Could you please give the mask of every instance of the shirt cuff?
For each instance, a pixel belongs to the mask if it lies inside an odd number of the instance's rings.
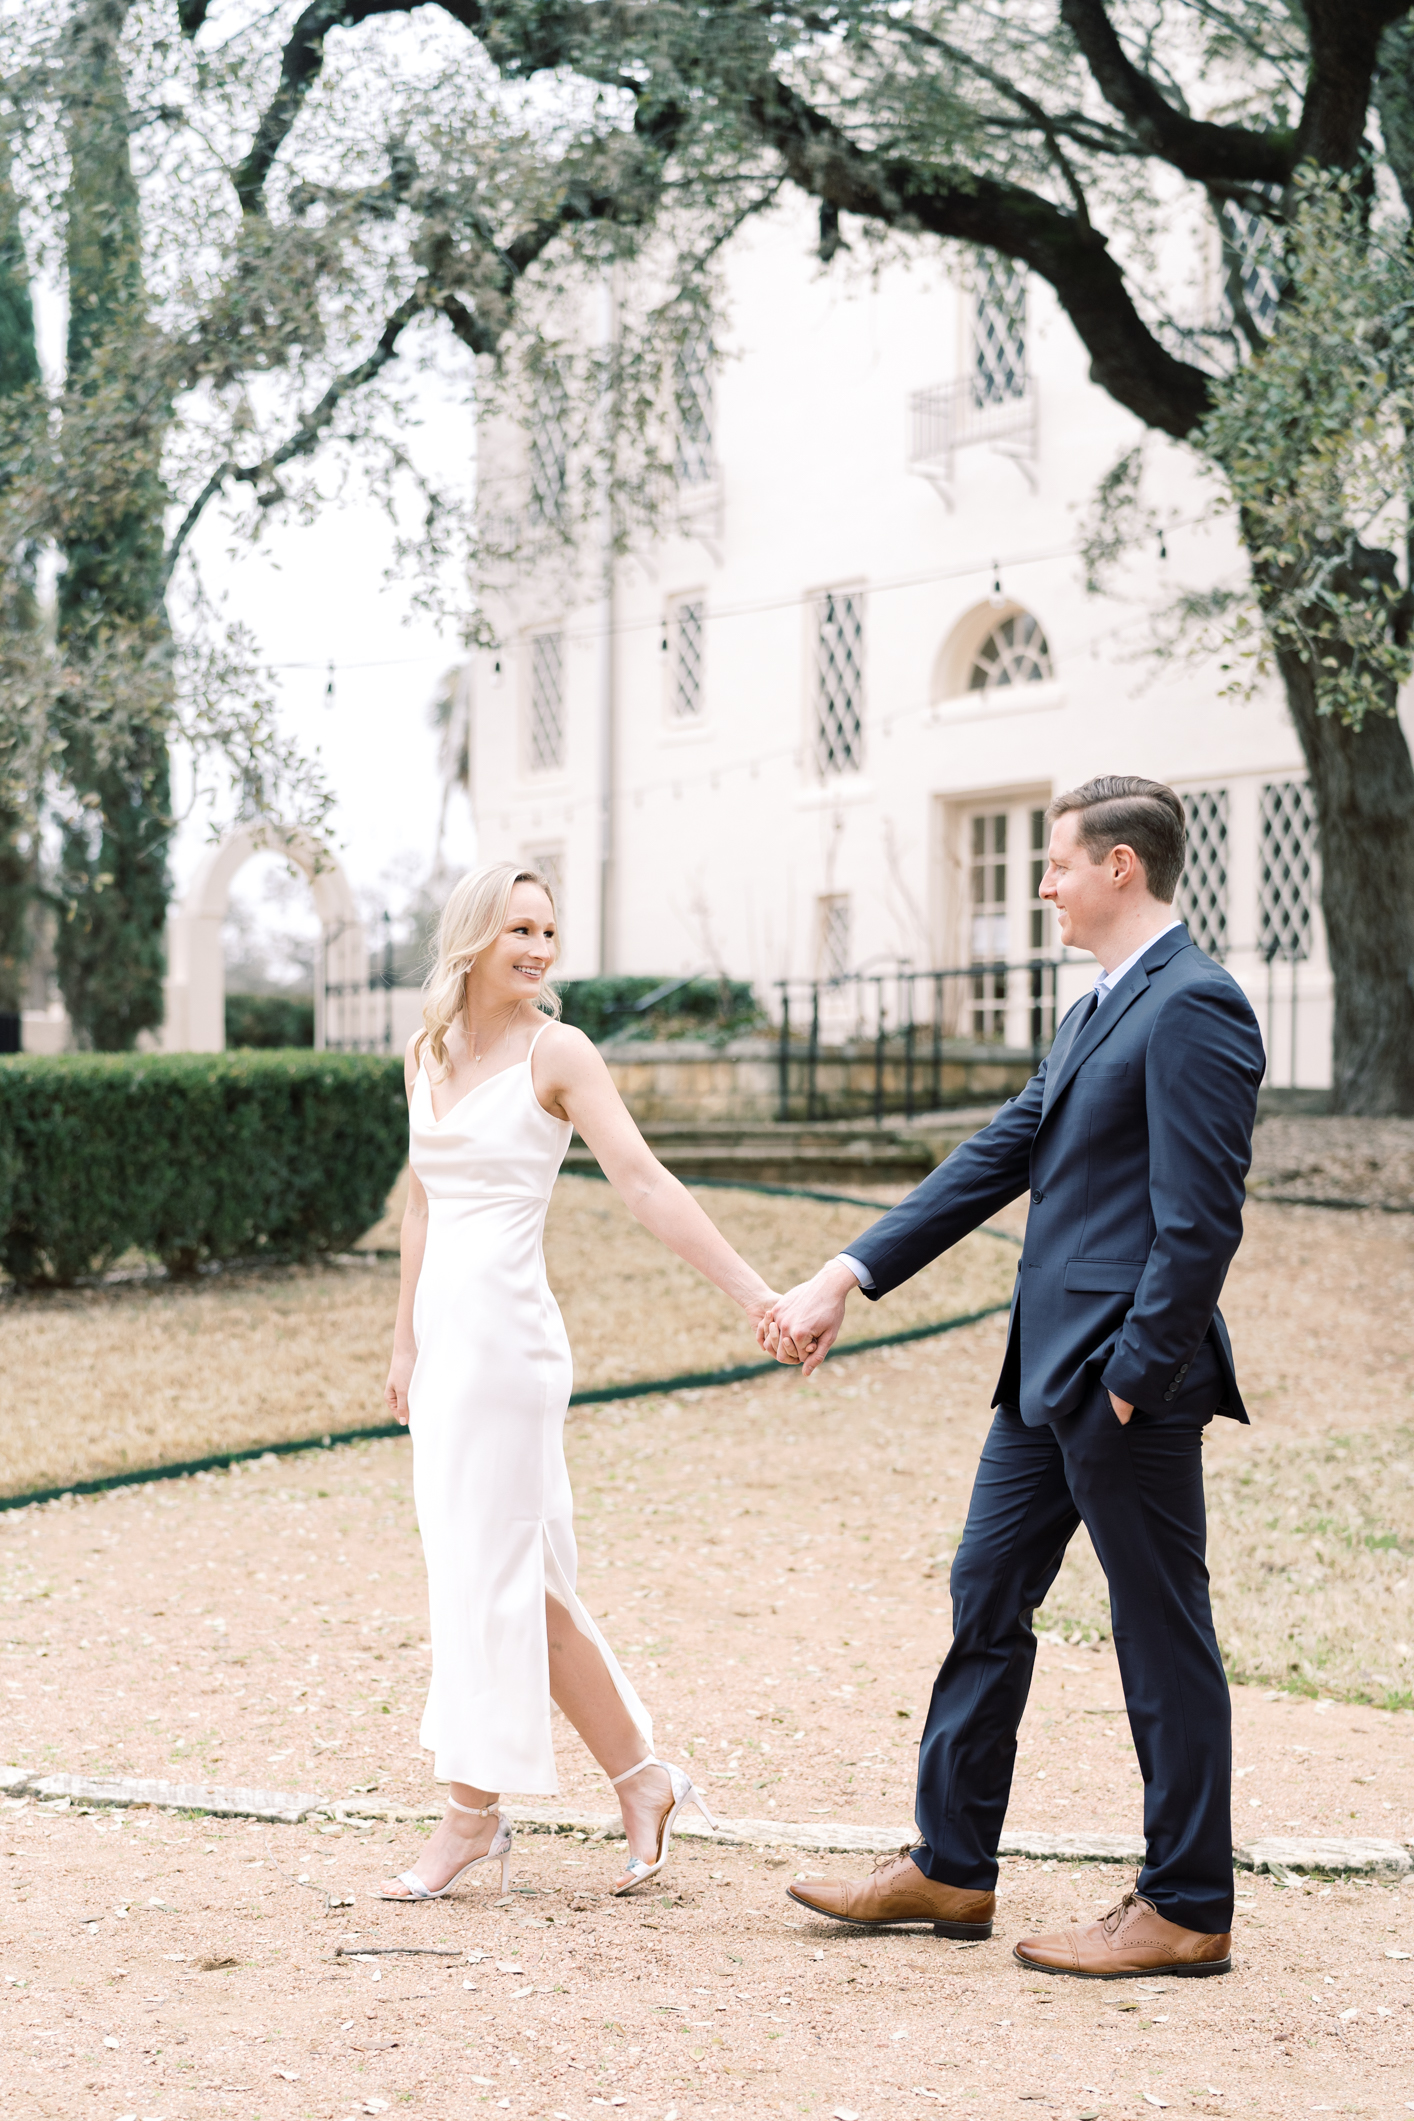
[[[856,1279],[862,1289],[868,1291],[873,1289],[874,1281],[871,1272],[856,1258],[846,1253],[837,1254],[838,1262],[846,1266]]]

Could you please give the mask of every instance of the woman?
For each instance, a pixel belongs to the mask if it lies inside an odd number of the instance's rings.
[[[476,1864],[499,1858],[505,1892],[511,1835],[498,1816],[500,1789],[554,1794],[551,1701],[564,1711],[617,1789],[630,1855],[612,1890],[625,1893],[662,1869],[678,1812],[691,1802],[714,1824],[685,1772],[655,1760],[649,1718],[575,1591],[576,1553],[562,1435],[573,1373],[563,1322],[545,1277],[542,1237],[550,1191],[575,1128],[640,1222],[739,1304],[754,1327],[775,1297],[644,1144],[593,1044],[578,1030],[561,1024],[549,976],[558,950],[554,905],[542,876],[502,862],[461,878],[444,908],[421,1031],[407,1047],[411,1178],[401,1237],[402,1283],[386,1402],[413,1435],[415,1503],[429,1576],[433,1673],[420,1736],[450,1790],[449,1810],[414,1867],[382,1887],[385,1899],[420,1900],[446,1893]]]

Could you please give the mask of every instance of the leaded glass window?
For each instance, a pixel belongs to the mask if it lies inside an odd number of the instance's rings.
[[[816,602],[816,714],[815,747],[817,769],[823,776],[862,769],[863,666],[862,598],[854,592],[828,592]]]
[[[673,671],[672,678],[671,711],[676,720],[690,720],[699,717],[704,709],[704,602],[699,598],[683,598],[674,603],[672,615]]]
[[[1185,864],[1178,894],[1178,909],[1197,945],[1216,959],[1224,958],[1228,947],[1229,794],[1226,788],[1185,791],[1183,798],[1186,812],[1187,838]]]
[[[708,483],[715,477],[713,349],[709,333],[699,327],[679,346],[674,361],[675,467],[679,482],[687,486]]]
[[[543,525],[562,523],[567,506],[569,442],[569,400],[562,376],[553,367],[538,379],[529,431],[529,513],[533,522]]]
[[[564,763],[564,674],[563,635],[556,630],[532,634],[530,644],[528,759],[531,772],[544,772],[559,769]]]
[[[1025,395],[1027,386],[1026,349],[1026,271],[1005,258],[989,255],[979,262],[975,298],[971,375],[973,403],[979,408],[1011,402]]]
[[[969,691],[983,691],[1024,684],[1049,681],[1053,673],[1048,644],[1039,623],[1027,612],[1012,614],[994,627],[976,652],[968,681]]]
[[[1239,298],[1249,320],[1260,334],[1268,335],[1276,318],[1284,283],[1281,237],[1278,229],[1267,217],[1230,201],[1222,207],[1223,233],[1229,273],[1229,303]]]
[[[1265,955],[1297,960],[1310,956],[1314,877],[1315,817],[1309,788],[1305,782],[1284,782],[1263,786],[1260,808],[1259,905],[1259,947]]]
[[[557,922],[563,915],[563,880],[564,856],[561,847],[532,850],[523,857],[523,866],[536,872],[543,877],[549,889],[556,910]]]
[[[848,895],[833,894],[819,899],[819,944],[818,955],[819,977],[826,980],[842,979],[849,973],[851,952],[851,905]]]

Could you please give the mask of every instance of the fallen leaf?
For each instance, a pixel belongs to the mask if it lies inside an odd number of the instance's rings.
[[[105,2048],[116,2049],[120,2046],[119,2038],[112,2036],[105,2036],[103,2040],[103,2044]]]
[[[1386,1948],[1384,1956],[1392,1960],[1409,1960],[1412,1955],[1408,1952],[1392,1948]]]
[[[1167,2107],[1169,2103],[1146,2091],[1142,2095],[1145,2102],[1150,2105],[1159,2108]]]
[[[283,2079],[289,2082],[294,2082],[299,2081],[296,2073],[286,2070],[277,2068],[272,2072],[275,2076]]]
[[[496,1970],[504,1974],[513,1975],[523,1974],[524,1970],[520,1963],[508,1962],[497,1962]]]

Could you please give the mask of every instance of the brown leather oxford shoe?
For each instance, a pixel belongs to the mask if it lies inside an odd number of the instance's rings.
[[[1187,1930],[1161,1916],[1147,1900],[1131,1891],[1098,1922],[1086,1928],[1019,1940],[1012,1955],[1020,1964],[1035,1970],[1093,1979],[1130,1978],[1160,1973],[1176,1977],[1198,1977],[1224,1974],[1231,1970],[1231,1933],[1216,1935]]]
[[[924,1923],[931,1924],[935,1935],[980,1942],[992,1935],[995,1897],[993,1893],[958,1888],[925,1877],[906,1847],[893,1856],[878,1858],[870,1876],[860,1881],[829,1881],[791,1884],[788,1896],[813,1912],[835,1920],[871,1928],[887,1928]]]

